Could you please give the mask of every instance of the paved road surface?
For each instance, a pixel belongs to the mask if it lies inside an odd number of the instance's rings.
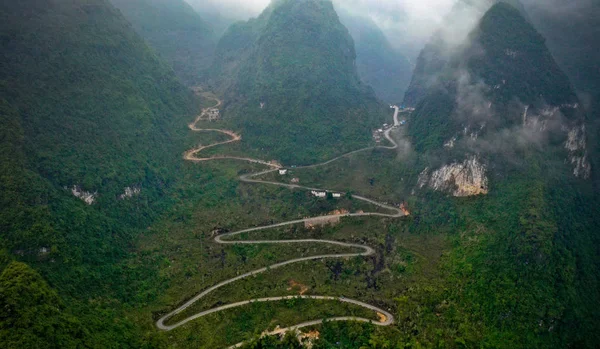
[[[284,244],[305,243],[334,245],[362,250],[361,252],[312,256],[293,259],[255,270],[221,282],[201,292],[176,309],[160,318],[155,325],[162,330],[169,331],[201,317],[228,309],[244,306],[256,302],[270,302],[298,298],[336,301],[354,304],[384,315],[385,319],[379,322],[370,319],[350,317],[337,317],[329,319],[319,319],[295,325],[285,329],[278,329],[277,333],[287,330],[291,330],[319,324],[326,320],[331,321],[352,321],[372,322],[377,325],[387,326],[393,323],[394,319],[393,315],[380,308],[357,300],[341,297],[310,295],[272,297],[242,301],[222,306],[200,312],[174,324],[165,324],[169,319],[185,310],[207,295],[224,286],[249,277],[288,265],[305,261],[332,258],[344,258],[373,255],[375,251],[369,246],[330,240],[312,239],[284,240],[227,240],[227,238],[246,233],[303,223],[312,221],[321,217],[313,217],[246,229],[216,236],[215,241],[220,244]],[[256,179],[253,178],[278,170],[281,166],[276,163],[256,159],[226,156],[217,156],[206,158],[200,158],[195,155],[205,149],[234,142],[241,140],[241,136],[232,131],[216,129],[200,129],[195,126],[209,107],[188,126],[192,130],[198,132],[218,132],[231,136],[230,140],[192,149],[184,154],[184,160],[199,162],[223,159],[230,159],[239,160],[266,165],[272,169],[252,174],[247,174],[240,177],[241,182],[274,185],[294,189],[325,191],[329,190]],[[354,194],[353,198],[387,209],[390,213],[367,212],[363,213],[352,213],[324,216],[328,218],[343,217],[375,216],[393,218],[403,217],[404,213],[398,208],[391,206]],[[391,128],[383,133],[393,146],[381,146],[365,148],[348,153],[323,163],[308,166],[298,167],[297,169],[313,168],[326,165],[345,157],[361,152],[376,148],[387,149],[395,149],[399,146],[390,136]],[[394,126],[399,126],[398,117],[399,109],[395,106],[394,121]],[[229,348],[240,347],[244,342],[235,345]],[[217,100],[216,108],[221,105],[221,101]],[[268,335],[273,333],[264,333]]]

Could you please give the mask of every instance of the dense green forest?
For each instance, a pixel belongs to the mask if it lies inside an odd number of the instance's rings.
[[[600,4],[592,0],[578,0],[570,3],[550,2],[547,6],[531,1],[525,0],[524,4],[534,25],[547,40],[547,45],[558,63],[568,76],[580,95],[583,105],[588,111],[587,125],[589,130],[590,144],[594,147],[593,151],[595,156],[590,157],[593,163],[598,166],[597,160],[600,153],[600,140],[599,136],[600,128],[600,70],[597,65],[600,60],[598,42],[595,38],[600,34]],[[595,181],[600,185],[600,177],[596,176]]]
[[[571,159],[589,154],[594,176],[600,137],[596,112],[573,106],[587,104],[575,92],[585,84],[562,72],[556,51],[518,10],[504,3],[491,6],[468,37],[468,43],[438,59],[435,43],[424,49],[416,74],[436,74],[435,83],[421,84],[414,113],[401,112],[408,125],[392,131],[392,137],[409,144],[409,150],[371,149],[322,166],[264,175],[269,180],[337,190],[345,197],[320,199],[303,190],[239,182],[239,175],[265,170],[261,165],[230,160],[196,163],[182,161],[184,150],[226,139],[222,134],[189,132],[187,125],[201,110],[214,104],[183,86],[207,79],[209,88],[224,99],[223,119],[206,127],[234,129],[243,135],[243,142],[212,149],[208,154],[232,154],[280,160],[286,164],[312,163],[370,144],[371,130],[391,120],[392,112],[378,102],[364,75],[351,37],[328,0],[275,0],[258,18],[232,24],[217,45],[208,75],[201,75],[211,52],[196,45],[211,31],[183,2],[95,0],[20,1],[0,3],[0,310],[0,348],[223,348],[245,340],[244,348],[302,348],[295,335],[261,337],[262,332],[315,319],[349,315],[377,320],[376,313],[337,301],[316,301],[297,298],[230,309],[203,317],[171,331],[158,331],[154,322],[206,288],[243,273],[297,257],[350,252],[348,247],[304,243],[284,245],[220,245],[213,240],[216,234],[332,213],[337,210],[380,212],[370,204],[356,200],[355,194],[396,205],[404,202],[411,215],[400,219],[377,217],[348,217],[333,225],[313,227],[294,225],[239,235],[239,239],[328,239],[373,247],[371,256],[300,262],[229,284],[176,316],[182,318],[207,309],[243,300],[286,295],[329,295],[360,300],[390,310],[396,321],[389,327],[368,323],[326,321],[312,329],[314,349],[503,348],[596,348],[600,342],[600,324],[596,311],[600,305],[600,194],[591,180],[575,176]],[[421,171],[473,156],[484,162],[490,186],[488,195],[458,198],[418,185]],[[367,45],[357,40],[356,47],[387,64],[389,46],[369,22]],[[587,133],[574,152],[566,148],[568,131],[586,122]],[[203,54],[199,61],[179,61],[188,54]],[[455,146],[445,146],[455,136]]]
[[[208,73],[208,69],[212,63],[217,37],[212,28],[194,10],[190,5],[183,0],[111,0],[111,3],[121,11],[128,21],[132,23],[134,28],[165,61],[170,64],[178,77],[188,85],[195,85],[206,80]]]
[[[463,239],[452,253],[454,259],[450,277],[465,283],[458,303],[463,305],[474,326],[479,320],[483,327],[465,328],[470,334],[461,339],[468,344],[483,343],[490,347],[537,347],[594,346],[598,325],[582,299],[598,305],[597,278],[597,249],[584,246],[596,246],[598,219],[592,214],[597,201],[590,183],[576,180],[563,160],[569,156],[563,148],[567,134],[549,126],[543,143],[517,141],[509,136],[505,142],[498,135],[518,134],[518,127],[525,127],[522,105],[531,106],[529,117],[543,114],[547,104],[556,106],[575,105],[578,100],[568,78],[558,67],[545,45],[545,40],[517,10],[501,2],[490,9],[470,36],[470,45],[451,58],[440,75],[440,87],[433,88],[419,104],[412,118],[409,131],[418,151],[453,157],[475,152],[489,163],[495,193],[484,199],[479,208],[463,205],[462,210],[467,223],[478,225],[492,234],[476,237],[478,243],[467,247]],[[470,123],[485,123],[475,141],[467,139],[453,150],[444,149],[443,144]],[[560,122],[567,126],[585,122],[585,116],[581,109],[560,108]],[[468,97],[470,109],[465,109],[463,103]],[[481,88],[480,81],[489,86],[498,88]],[[489,111],[480,112],[489,103]],[[466,87],[464,75],[470,77]]]
[[[325,1],[280,1],[272,4],[261,16],[246,23],[234,24],[219,42],[216,57],[220,62],[214,73],[223,74],[222,79],[233,81],[225,93],[225,117],[234,119],[244,133],[244,143],[250,147],[258,149],[287,164],[304,164],[327,158],[368,144],[371,137],[371,131],[383,122],[383,110],[371,89],[360,81],[355,66],[356,55],[353,41],[347,30],[340,22],[332,4]],[[264,137],[271,134],[278,134],[277,138]],[[234,78],[227,77],[228,73],[234,73]],[[317,124],[318,128],[310,126]]]
[[[416,148],[420,151],[442,149],[445,142],[452,138],[468,138],[460,134],[464,128],[479,128],[480,136],[487,134],[491,136],[507,128],[522,127],[527,128],[524,112],[533,117],[546,114],[549,107],[557,106],[560,110],[562,123],[567,127],[584,122],[584,114],[580,108],[573,108],[579,101],[567,76],[562,72],[545,46],[545,39],[510,5],[500,3],[486,14],[478,26],[469,36],[469,44],[451,57],[438,74],[438,83],[429,88],[428,93],[419,104],[410,127]],[[547,128],[549,133],[561,133],[551,125]],[[553,122],[551,114],[546,122]],[[467,144],[472,150],[476,145]],[[487,150],[478,148],[478,152]],[[554,140],[555,145],[560,141]]]
[[[39,271],[60,296],[24,264],[10,264],[2,274],[3,301],[13,307],[10,316],[1,316],[3,334],[12,347],[75,347],[79,341],[86,341],[88,346],[103,346],[111,331],[122,326],[108,313],[101,313],[106,301],[88,302],[99,297],[126,299],[138,288],[127,279],[137,273],[149,276],[146,271],[137,270],[125,278],[119,264],[128,254],[137,229],[144,228],[171,204],[164,198],[181,168],[180,154],[185,150],[185,122],[198,110],[193,95],[178,82],[170,68],[159,60],[115,8],[103,0],[43,2],[35,1],[3,2],[0,6],[1,19],[0,116],[2,122],[0,196],[0,249],[8,260],[1,263],[4,268],[13,257],[25,262]],[[73,187],[95,195],[91,206],[72,194]],[[31,332],[14,330],[13,321],[31,322]],[[86,330],[81,329],[70,314],[87,317]],[[139,189],[139,195],[130,198],[123,196],[127,187]],[[31,287],[32,295],[28,298],[28,294],[23,287]],[[63,313],[61,304],[68,304],[69,310]],[[73,342],[68,342],[67,337],[73,334]],[[37,319],[30,314],[40,311]],[[91,315],[95,307],[99,314]]]
[[[455,3],[450,12],[445,17],[439,29],[435,31],[418,56],[411,80],[404,97],[404,104],[408,106],[415,106],[428,94],[429,90],[437,84],[441,74],[452,56],[457,53],[463,43],[463,38],[471,28],[476,26],[479,19],[476,14],[483,15],[489,8],[499,0],[460,0]],[[519,0],[500,0],[511,5],[519,10],[522,15],[526,16],[525,10]]]

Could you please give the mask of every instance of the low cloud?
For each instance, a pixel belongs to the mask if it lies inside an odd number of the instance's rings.
[[[481,17],[497,0],[361,0],[333,0],[335,6],[355,15],[367,16],[380,26],[394,47],[413,60],[431,36],[438,30],[445,41],[450,45],[456,45],[462,43],[468,34],[476,25]],[[269,4],[271,0],[185,0],[196,9],[208,16],[217,15],[232,21],[243,20],[258,16]],[[588,9],[595,0],[576,0],[572,1],[556,0],[520,0],[529,9],[543,10],[558,16],[569,16],[575,18],[577,14]]]
[[[456,0],[382,0],[378,1],[364,0],[335,0],[335,6],[355,15],[367,16],[379,25],[394,47],[410,57],[415,58],[422,47],[436,30],[440,27]]]
[[[217,14],[225,18],[233,20],[246,20],[250,18],[258,16],[269,4],[271,0],[185,0],[193,7],[199,11],[211,15]]]
[[[380,26],[392,44],[406,54],[415,57],[424,44],[438,27],[442,24],[443,20],[457,0],[334,0],[335,8],[341,8],[353,15],[367,16]],[[219,15],[232,20],[245,20],[259,15],[269,4],[270,0],[185,0],[200,12]]]
[[[526,105],[515,99],[507,105],[497,109],[490,98],[495,88],[503,88],[499,86],[488,86],[479,78],[470,76],[466,71],[457,71],[456,76],[456,110],[452,116],[463,128],[456,136],[459,146],[468,152],[501,155],[507,162],[516,163],[522,158],[516,154],[526,149],[534,148],[540,150],[544,149],[554,139],[560,139],[564,133],[564,126],[568,123],[558,107],[546,105],[542,100],[534,105]]]

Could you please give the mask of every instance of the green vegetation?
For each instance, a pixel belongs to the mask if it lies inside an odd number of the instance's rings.
[[[134,28],[156,51],[166,62],[170,64],[178,77],[187,84],[193,86],[206,80],[208,74],[207,70],[212,63],[216,42],[216,36],[210,27],[194,10],[185,0],[110,0],[111,3],[121,11],[128,21],[132,23]]]
[[[530,103],[542,97],[546,103],[555,106],[563,104],[577,102],[577,98],[567,77],[558,66],[545,44],[545,40],[526,19],[522,17],[517,9],[505,3],[500,2],[487,12],[481,21],[478,27],[470,36],[470,40],[475,43],[462,54],[466,56],[473,55],[468,61],[467,68],[472,75],[482,78],[488,86],[505,85],[494,93],[495,101],[502,103],[507,103],[512,99],[517,98],[523,103]],[[476,53],[476,44],[480,44],[485,53],[480,55]]]
[[[409,130],[418,153],[435,154],[444,159],[476,153],[490,165],[491,194],[485,198],[463,200],[451,215],[460,217],[451,229],[459,233],[447,260],[448,282],[455,287],[437,295],[446,305],[440,317],[448,326],[437,327],[441,338],[430,337],[422,340],[432,346],[442,340],[445,346],[450,346],[446,335],[451,335],[453,346],[480,346],[494,348],[560,347],[571,346],[592,347],[599,341],[595,335],[599,325],[586,309],[593,308],[599,303],[595,276],[597,254],[584,246],[595,245],[597,220],[589,210],[597,201],[590,184],[576,179],[563,161],[567,156],[564,146],[565,136],[548,129],[548,139],[540,145],[535,143],[499,143],[498,133],[515,131],[523,122],[522,105],[531,105],[530,115],[534,115],[548,104],[557,106],[576,103],[577,99],[567,78],[560,70],[545,47],[543,39],[519,13],[509,5],[501,3],[490,8],[470,37],[472,43],[453,57],[441,76],[445,89],[431,89],[413,115]],[[463,127],[482,122],[487,122],[477,141],[466,140],[454,150],[443,149],[443,144],[454,135],[459,136]],[[584,120],[581,111],[562,108],[562,114],[567,125]],[[461,106],[466,100],[480,108],[490,101],[492,111],[482,116],[475,108],[468,110]],[[466,86],[459,76],[469,74],[472,85]],[[487,85],[500,88],[477,88],[479,78]]]
[[[374,198],[393,200],[402,198],[408,202],[413,217],[405,229],[413,234],[447,233],[452,246],[445,251],[434,277],[418,280],[407,293],[395,297],[397,322],[393,329],[374,329],[374,336],[385,338],[384,348],[452,348],[473,347],[496,348],[532,348],[595,347],[600,340],[597,335],[600,326],[593,311],[599,305],[597,233],[598,219],[593,212],[599,201],[591,183],[574,178],[568,164],[564,164],[564,135],[542,144],[527,146],[516,144],[477,149],[477,144],[464,144],[457,151],[442,150],[444,143],[462,130],[469,117],[457,102],[464,91],[455,74],[461,70],[493,87],[504,78],[507,86],[497,90],[479,89],[479,96],[493,103],[497,117],[486,119],[491,130],[480,134],[481,142],[494,141],[495,132],[504,128],[512,129],[522,121],[522,108],[510,109],[514,99],[542,108],[539,96],[554,106],[577,101],[568,81],[552,59],[541,38],[512,7],[501,4],[491,8],[471,37],[474,43],[453,57],[442,74],[446,89],[431,89],[411,117],[408,131],[414,142],[417,153],[401,162],[386,163],[383,152],[373,151],[320,168],[292,172],[304,185],[329,187],[341,190],[351,187]],[[490,195],[476,198],[450,199],[441,194],[424,192],[411,196],[421,168],[463,155],[475,151],[489,162]],[[365,341],[341,346],[348,348],[377,348],[368,335],[361,338]],[[576,111],[562,110],[567,120],[582,122],[583,116]],[[486,55],[472,55],[474,47],[485,49]],[[506,47],[519,53],[516,57],[506,54]],[[361,327],[352,329],[357,337],[365,328]],[[359,168],[350,173],[347,168]],[[351,324],[339,324],[343,329]]]
[[[600,33],[600,4],[594,1],[584,0],[578,2],[576,7],[572,8],[568,7],[562,8],[560,12],[550,11],[557,3],[547,4],[550,6],[541,6],[541,4],[527,2],[526,7],[532,21],[541,34],[547,39],[546,43],[558,63],[568,76],[579,92],[590,94],[593,99],[597,101],[600,96],[600,72],[597,68],[597,63],[600,58],[600,47],[595,39]]]
[[[505,3],[500,3],[491,8],[482,19],[479,25],[469,36],[469,44],[452,56],[439,75],[439,84],[431,87],[421,101],[412,117],[414,122],[410,123],[409,132],[415,142],[415,147],[418,152],[441,150],[445,142],[455,136],[459,140],[476,129],[480,137],[487,135],[491,137],[505,129],[516,128],[520,123],[523,128],[523,115],[526,105],[530,116],[540,115],[550,106],[560,107],[560,111],[565,120],[558,120],[569,127],[578,122],[584,122],[584,115],[581,110],[567,106],[580,103],[567,77],[560,69],[545,46],[544,40],[516,9]],[[549,144],[562,146],[562,139],[556,126],[549,125]],[[489,139],[490,144],[499,140]],[[493,148],[498,146],[491,144],[487,148]],[[524,134],[525,138],[533,136]]]
[[[9,348],[218,348],[252,339],[247,348],[298,348],[293,336],[259,338],[261,332],[317,318],[350,315],[378,318],[364,309],[333,301],[291,300],[240,307],[198,319],[169,333],[156,330],[154,321],[203,290],[225,279],[291,258],[344,251],[341,247],[322,245],[221,245],[212,240],[215,234],[332,212],[337,209],[375,210],[353,198],[353,193],[392,203],[406,202],[412,215],[402,219],[370,217],[344,218],[337,225],[309,228],[297,225],[240,235],[238,239],[329,239],[372,246],[376,253],[365,258],[328,259],[291,265],[225,286],[179,316],[183,317],[219,305],[260,297],[303,294],[341,296],[364,301],[389,310],[397,319],[390,328],[351,322],[329,322],[313,328],[321,333],[313,348],[381,349],[436,348],[595,348],[600,341],[597,313],[600,301],[598,216],[599,199],[591,184],[573,177],[570,165],[564,163],[563,139],[554,139],[545,146],[520,147],[507,154],[482,150],[489,166],[490,195],[471,198],[452,198],[443,193],[416,189],[420,170],[472,149],[444,153],[442,144],[463,126],[456,120],[458,85],[451,73],[458,67],[490,84],[519,77],[504,90],[483,91],[502,117],[491,124],[496,128],[518,126],[522,109],[508,113],[513,98],[536,105],[540,93],[549,104],[576,102],[571,86],[549,56],[541,39],[511,8],[500,4],[487,14],[472,38],[485,47],[490,56],[457,55],[444,77],[448,90],[431,90],[409,119],[408,136],[412,137],[415,153],[375,149],[313,169],[290,169],[289,175],[270,178],[287,182],[298,176],[301,185],[324,187],[348,194],[342,199],[316,199],[304,191],[238,182],[240,174],[262,170],[262,166],[232,161],[185,163],[180,155],[196,143],[206,144],[223,139],[222,134],[191,134],[185,127],[209,101],[196,101],[115,10],[103,0],[42,2],[30,0],[0,4],[0,96],[0,327],[0,345]],[[361,84],[354,70],[352,41],[338,21],[329,2],[283,0],[274,3],[260,18],[235,25],[225,35],[238,41],[219,43],[219,54],[229,55],[223,66],[229,105],[225,110],[228,119],[211,126],[241,126],[245,142],[212,149],[210,154],[256,154],[298,164],[324,158],[370,143],[360,132],[390,117],[389,109],[380,114],[372,93]],[[97,195],[92,206],[73,196],[69,189],[76,185]],[[125,187],[142,188],[138,196],[120,200]],[[507,43],[525,56],[514,60],[503,51]],[[581,114],[565,111],[566,120],[581,121]],[[315,33],[322,34],[322,40],[306,40]]]
[[[400,52],[392,47],[390,43],[376,23],[366,16],[358,16],[338,10],[340,20],[348,29],[354,41],[356,48],[356,62],[358,74],[363,82],[373,88],[379,99],[386,102],[400,105],[411,78],[412,72],[412,67],[408,59]]]
[[[121,264],[128,256],[138,230],[146,227],[175,202],[166,196],[182,169],[180,155],[187,146],[185,125],[198,109],[193,95],[178,82],[169,68],[159,61],[118,12],[103,0],[51,2],[34,1],[6,2],[0,5],[0,31],[2,38],[0,77],[1,162],[0,187],[0,250],[6,251],[8,258],[25,262],[40,273],[48,283],[22,264],[12,264],[3,274],[3,294],[5,301],[15,305],[9,319],[3,317],[1,330],[11,347],[73,347],[80,346],[107,347],[116,342],[132,347],[139,346],[139,339],[133,337],[131,320],[122,319],[123,303],[132,302],[155,275],[142,265]],[[87,205],[70,193],[74,185],[97,195],[93,205]],[[118,199],[127,187],[141,188],[140,195],[124,200]],[[31,284],[31,298],[21,284]],[[31,313],[40,311],[40,319],[32,319]]]
[[[461,40],[465,30],[471,30],[466,25],[470,19],[474,17],[478,12],[482,17],[495,3],[502,3],[509,4],[516,9],[525,17],[527,17],[526,12],[520,0],[463,0],[455,3],[451,11],[445,18],[440,27],[432,36],[418,56],[412,78],[405,95],[403,103],[409,106],[415,107],[430,93],[430,89],[440,83],[439,79],[443,73],[452,56],[461,50],[461,46],[468,42],[455,42]],[[518,33],[512,29],[508,31],[512,33]]]
[[[281,1],[273,3],[258,19],[232,26],[222,39],[218,49],[217,59],[224,62],[216,71],[224,75],[218,77],[232,82],[225,94],[226,99],[225,117],[234,119],[243,131],[245,144],[287,164],[304,164],[311,163],[364,146],[370,141],[371,131],[383,122],[385,116],[383,106],[379,105],[371,89],[361,83],[355,68],[355,52],[353,42],[347,30],[339,21],[332,4],[328,1],[312,0],[308,1]],[[226,76],[228,72],[233,73],[233,77]],[[277,138],[265,136],[277,134]]]
[[[547,40],[546,42],[557,62],[568,76],[582,98],[582,106],[588,110],[587,128],[589,132],[589,143],[592,147],[590,156],[594,169],[600,166],[596,159],[600,159],[600,137],[598,137],[600,130],[600,72],[597,68],[597,63],[600,59],[600,47],[596,38],[600,33],[600,4],[594,1],[585,0],[578,1],[576,7],[561,6],[561,11],[554,11],[549,9],[556,8],[557,2],[545,6],[535,3],[526,3],[527,10],[534,25]],[[596,171],[594,179],[598,185],[600,181],[599,171]]]
[[[448,62],[450,52],[448,48],[446,47],[442,38],[442,34],[436,33],[425,46],[418,56],[409,86],[407,87],[403,102],[407,106],[416,107],[419,102],[421,102],[424,97],[428,92],[430,88],[436,84],[437,75],[441,72]]]
[[[12,262],[0,273],[0,307],[4,310],[0,318],[0,342],[6,348],[75,348],[83,346],[84,333],[81,325],[72,314],[65,313],[65,308],[56,292],[49,287],[39,274],[23,263],[17,262]]]

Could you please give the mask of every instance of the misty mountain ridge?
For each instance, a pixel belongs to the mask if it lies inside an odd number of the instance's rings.
[[[417,106],[410,128],[417,150],[421,152],[434,152],[446,157],[460,159],[475,156],[481,161],[486,162],[495,159],[502,163],[508,163],[524,157],[519,155],[533,150],[547,153],[546,159],[552,163],[557,162],[557,168],[563,168],[561,162],[570,162],[573,176],[585,179],[590,178],[591,170],[586,143],[585,114],[567,76],[562,72],[545,46],[545,40],[512,6],[499,2],[487,12],[477,27],[469,36],[469,44],[452,57],[439,74],[438,84],[431,87],[423,99]]]
[[[347,30],[340,22],[330,1],[310,0],[300,1],[282,0],[274,2],[256,19],[232,25],[218,45],[215,71],[221,74],[220,78],[229,82],[224,85],[226,106],[225,114],[238,121],[244,132],[244,139],[254,148],[267,150],[285,163],[294,162],[306,163],[319,159],[324,159],[341,150],[347,150],[359,144],[366,144],[371,138],[370,130],[377,127],[385,116],[371,88],[361,82],[356,69],[356,55],[353,40]],[[279,140],[263,136],[267,134],[278,134]],[[303,148],[302,155],[294,150],[299,146]]]
[[[412,65],[402,52],[393,48],[388,39],[375,22],[371,19],[365,16],[354,15],[342,10],[338,10],[339,19],[348,29],[354,41],[356,50],[356,60],[357,70],[362,81],[373,88],[378,97],[383,101],[394,104],[399,104],[402,100],[411,78],[413,69]]]
[[[113,5],[118,8],[133,25],[134,29],[151,45],[154,50],[170,64],[178,77],[188,85],[195,85],[206,80],[208,70],[212,63],[217,37],[210,25],[200,17],[188,3],[183,0],[110,0]]]
[[[445,16],[443,23],[426,44],[418,56],[412,78],[405,94],[403,103],[409,106],[415,106],[424,96],[429,87],[435,84],[438,77],[451,57],[461,50],[462,46],[468,44],[468,35],[475,27],[483,16],[495,3],[504,2],[518,9],[523,16],[528,16],[519,0],[461,0],[456,2],[449,14]]]
[[[583,247],[595,241],[594,217],[581,202],[593,202],[585,113],[567,76],[557,65],[545,44],[545,40],[520,13],[517,9],[506,3],[498,3],[491,7],[468,37],[468,43],[451,56],[439,72],[435,84],[429,87],[410,118],[409,131],[421,164],[416,187],[423,191],[435,191],[458,197],[479,196],[477,200],[488,203],[489,216],[481,223],[490,223],[507,212],[518,212],[515,218],[505,218],[484,241],[489,243],[474,260],[474,273],[469,277],[467,314],[477,314],[485,324],[484,336],[492,347],[593,347],[597,340],[595,329],[586,299],[597,299],[597,279],[585,270],[597,254]],[[510,305],[497,299],[517,297],[519,302]],[[514,193],[525,193],[518,204],[510,199]],[[586,225],[586,229],[578,229],[579,223]],[[566,265],[574,272],[564,272]]]
[[[259,16],[224,27],[228,19],[207,17],[209,1],[195,0],[197,13],[183,0],[26,0],[0,2],[0,329],[0,348],[224,348],[244,339],[243,348],[300,348],[295,335],[266,336],[262,330],[281,324],[347,315],[346,301],[359,300],[387,310],[387,322],[375,323],[375,312],[362,321],[323,321],[313,348],[596,348],[600,342],[599,186],[594,188],[599,134],[600,91],[591,39],[595,29],[574,38],[580,30],[597,22],[596,12],[580,13],[578,24],[530,10],[517,0],[459,0],[420,55],[409,88],[410,62],[391,43],[389,24],[359,12],[337,13],[331,0],[273,0]],[[404,96],[409,109],[401,108],[397,125],[391,126],[391,104]],[[176,309],[211,288],[215,293],[180,312]],[[305,293],[333,297],[319,300],[294,298]],[[280,297],[281,302],[254,302],[259,297]],[[166,330],[188,316],[193,320],[174,330]],[[242,241],[219,240],[237,231]],[[320,239],[340,239],[330,249]],[[384,1],[376,6],[401,15]],[[369,253],[347,255],[361,245]],[[164,323],[159,319],[172,311],[176,313]],[[393,217],[382,212],[400,208]]]

